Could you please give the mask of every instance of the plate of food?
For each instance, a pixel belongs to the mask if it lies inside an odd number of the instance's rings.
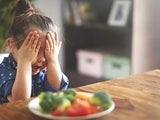
[[[73,89],[67,89],[67,90],[59,92],[54,93],[50,92],[44,92],[40,93],[40,95],[33,99],[28,103],[28,107],[31,112],[36,115],[41,117],[56,120],[84,120],[88,119],[97,118],[105,115],[108,114],[114,110],[115,106],[115,104],[110,96],[107,92],[103,91],[98,91],[94,93],[82,92],[78,92]]]

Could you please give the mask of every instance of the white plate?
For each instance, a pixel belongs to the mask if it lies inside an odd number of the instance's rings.
[[[39,103],[40,101],[38,97],[36,98],[35,98],[29,102],[28,107],[29,109],[32,113],[41,117],[55,120],[76,120],[74,119],[78,120],[82,120],[96,118],[103,116],[113,111],[115,107],[115,104],[112,100],[111,104],[111,107],[106,110],[104,110],[104,111],[93,114],[88,115],[84,116],[73,117],[67,116],[54,116],[50,114],[44,113],[41,112],[41,109]]]

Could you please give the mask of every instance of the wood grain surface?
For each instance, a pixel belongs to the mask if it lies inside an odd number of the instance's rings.
[[[141,74],[137,74],[126,77],[97,83],[79,87],[75,88],[78,91],[91,92],[91,93],[95,92],[99,90],[107,91],[113,99],[116,105],[115,109],[110,113],[100,118],[94,119],[95,120],[160,120],[160,70],[153,70]],[[0,107],[0,120],[46,120],[31,113],[28,108],[28,103],[32,98],[31,99],[23,100],[15,102],[11,102],[6,104],[1,104]]]

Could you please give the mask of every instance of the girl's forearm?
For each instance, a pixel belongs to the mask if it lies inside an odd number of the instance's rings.
[[[54,87],[58,89],[60,88],[61,81],[62,77],[62,74],[60,66],[58,61],[54,61],[54,62],[48,64],[47,67],[47,78],[50,84]]]
[[[17,67],[17,71],[15,81],[13,85],[11,93],[11,97],[10,97],[12,101],[23,99],[29,98],[31,95],[31,83],[32,85],[31,76],[32,72],[31,67],[31,63],[25,63],[25,65],[22,61],[22,63],[18,63]]]

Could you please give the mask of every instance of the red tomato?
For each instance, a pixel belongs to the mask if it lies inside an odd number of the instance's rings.
[[[60,109],[58,108],[52,111],[52,115],[57,116],[62,116],[63,115],[63,111]]]
[[[99,111],[99,107],[96,105],[91,105],[92,114],[97,113]]]
[[[66,114],[69,116],[80,116],[87,115],[92,113],[92,108],[90,104],[86,101],[77,99],[77,100],[74,101],[71,106],[66,109]]]

